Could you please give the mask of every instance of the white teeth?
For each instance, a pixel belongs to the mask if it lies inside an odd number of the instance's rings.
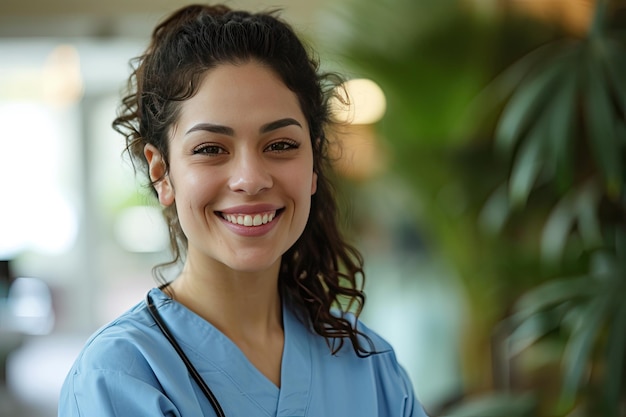
[[[269,223],[275,218],[276,212],[272,212],[253,215],[246,215],[226,214],[222,213],[222,217],[231,223],[241,225],[248,227],[258,226]]]

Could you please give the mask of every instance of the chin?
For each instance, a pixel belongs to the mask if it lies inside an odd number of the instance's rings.
[[[280,258],[272,260],[269,263],[266,256],[261,256],[257,257],[253,256],[242,259],[231,260],[225,263],[231,270],[244,273],[262,273],[274,270],[278,273],[280,262]]]

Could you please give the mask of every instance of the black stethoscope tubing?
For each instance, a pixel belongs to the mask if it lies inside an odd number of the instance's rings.
[[[187,368],[190,374],[196,382],[212,406],[218,417],[225,417],[225,414],[222,409],[219,402],[215,396],[181,348],[161,317],[156,307],[153,303],[149,292],[146,296],[146,303],[150,314],[163,334],[173,347]]]

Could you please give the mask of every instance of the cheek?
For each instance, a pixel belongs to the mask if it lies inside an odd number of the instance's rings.
[[[316,175],[309,172],[302,172],[292,176],[291,179],[290,190],[293,195],[297,195],[298,203],[303,211],[302,215],[308,216],[310,208],[312,195],[314,192],[316,181]]]
[[[214,174],[205,170],[197,169],[186,169],[178,173],[172,172],[174,185],[176,193],[176,201],[178,210],[193,211],[204,211],[205,207],[211,203],[215,199],[219,192],[219,185]]]

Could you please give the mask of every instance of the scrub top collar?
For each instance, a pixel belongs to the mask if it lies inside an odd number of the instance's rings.
[[[242,394],[254,401],[270,415],[285,416],[304,416],[310,399],[309,394],[313,376],[311,348],[313,334],[293,313],[290,309],[283,304],[284,346],[281,367],[281,385],[280,389],[257,369],[234,343],[220,331],[208,322],[181,304],[170,298],[158,288],[153,288],[150,294],[163,319],[168,325],[170,330],[202,376],[219,370],[221,377],[228,378],[238,387]]]

